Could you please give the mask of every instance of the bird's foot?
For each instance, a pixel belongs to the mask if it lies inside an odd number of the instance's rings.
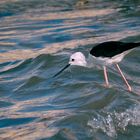
[[[108,84],[104,84],[102,85],[106,88],[108,88],[112,87],[112,86]]]
[[[131,92],[132,92],[132,90],[131,86],[128,86],[128,91]]]

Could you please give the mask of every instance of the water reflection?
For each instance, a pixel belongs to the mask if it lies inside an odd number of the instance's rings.
[[[61,51],[66,48],[69,49],[75,48],[82,45],[82,46],[95,43],[107,41],[112,40],[118,40],[122,39],[122,36],[128,37],[131,36],[135,36],[137,35],[137,31],[126,31],[128,30],[112,34],[110,38],[110,33],[106,34],[107,35],[99,38],[92,38],[76,40],[69,41],[61,43],[45,44],[44,43],[44,47],[41,49],[28,49],[14,50],[2,53],[0,53],[0,61],[1,63],[4,62],[20,60],[32,58],[34,58],[41,54],[48,54],[55,53]],[[13,46],[14,44],[12,43],[11,45]],[[83,31],[80,31],[80,33],[83,32]],[[88,31],[86,30],[84,31],[86,32]],[[73,34],[77,34],[76,32]],[[78,33],[79,35],[79,30]],[[125,37],[124,39],[126,39]],[[4,44],[6,44],[5,42]]]

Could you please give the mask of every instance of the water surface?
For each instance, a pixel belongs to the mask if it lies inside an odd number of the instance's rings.
[[[100,0],[90,0],[84,3],[74,0],[25,0],[1,0],[0,3],[0,139],[31,140],[108,140],[138,140],[140,137],[140,74],[140,48],[137,48],[127,55],[120,65],[129,82],[133,86],[133,91],[129,92],[116,70],[112,67],[109,71],[109,75],[111,87],[107,88],[103,86],[104,81],[102,69],[96,68],[85,68],[72,66],[56,78],[51,77],[68,63],[69,57],[73,52],[80,51],[87,56],[90,49],[95,45],[104,41],[119,40],[126,42],[136,42],[140,41],[140,2],[126,0],[122,1]]]

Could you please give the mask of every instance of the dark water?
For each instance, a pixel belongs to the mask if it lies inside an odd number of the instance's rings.
[[[87,56],[89,50],[97,43],[112,40],[121,40],[127,42],[133,41],[136,42],[140,41],[140,0],[119,0],[115,1],[107,0],[89,0],[88,2],[82,3],[75,0],[1,0],[0,3],[0,139],[9,140],[98,140],[140,140],[140,54],[140,48],[137,48],[127,55],[120,65],[133,88],[133,92],[128,92],[126,87],[115,69],[109,69],[110,83],[113,85],[109,88],[103,87],[103,70],[96,68],[71,67],[56,78],[51,77],[68,63],[69,56],[74,52],[81,51]]]

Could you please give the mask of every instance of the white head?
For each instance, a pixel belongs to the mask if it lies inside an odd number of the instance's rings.
[[[75,52],[77,53],[72,54],[70,58],[69,63],[56,74],[52,77],[56,77],[58,75],[71,65],[85,66],[85,68],[87,64],[86,59],[83,53],[79,52]]]
[[[87,65],[86,59],[83,53],[79,52],[75,52],[77,53],[72,54],[70,58],[69,63],[71,65],[85,66]]]

